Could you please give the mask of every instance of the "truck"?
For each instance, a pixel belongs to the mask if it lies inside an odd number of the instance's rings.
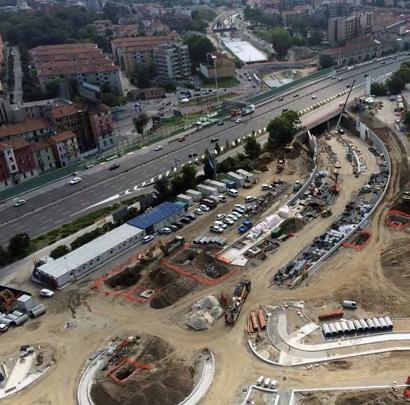
[[[248,231],[252,226],[252,222],[248,220],[245,220],[238,229],[239,234],[240,233],[244,233]]]
[[[242,279],[236,286],[233,294],[232,303],[229,305],[225,314],[225,324],[229,326],[233,326],[236,322],[239,316],[245,301],[250,292],[251,288],[251,281],[246,279]]]
[[[251,114],[254,112],[255,112],[255,105],[253,104],[250,105],[242,109],[241,110],[241,115],[244,116]]]

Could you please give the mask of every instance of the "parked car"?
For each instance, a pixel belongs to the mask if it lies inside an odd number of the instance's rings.
[[[190,220],[189,218],[185,216],[186,217],[182,217],[180,220],[181,222],[185,224],[189,224],[191,222],[191,218]]]
[[[52,290],[44,288],[45,289],[41,289],[39,293],[40,296],[46,298],[52,298],[54,296],[54,292]]]
[[[224,195],[218,195],[218,198],[220,202],[226,202],[227,200],[226,196]]]
[[[24,205],[26,202],[27,201],[23,199],[19,199],[17,200],[13,203],[14,208],[15,207],[18,207]]]
[[[7,331],[8,329],[8,325],[4,324],[5,323],[0,323],[0,333],[3,333]]]
[[[233,225],[234,223],[234,221],[229,217],[225,217],[222,221],[228,225]]]
[[[210,209],[207,205],[203,204],[201,204],[199,208],[203,211],[208,212],[210,211]]]
[[[245,203],[251,203],[255,201],[257,199],[253,196],[246,196],[245,199]]]
[[[214,225],[221,227],[222,229],[226,229],[227,228],[227,224],[226,224],[222,221],[216,221],[215,220]]]
[[[221,220],[226,217],[226,214],[225,214],[221,213],[223,214],[219,214],[216,216],[217,220]]]
[[[80,183],[82,181],[81,177],[76,177],[72,179],[71,179],[69,183],[70,185],[74,185]]]
[[[193,213],[187,213],[186,216],[187,217],[191,219],[191,220],[195,220],[196,219],[196,215]]]
[[[196,210],[194,211],[196,215],[202,215],[203,213],[202,209],[200,208],[196,208],[198,209],[194,209]]]
[[[154,236],[152,235],[148,235],[143,238],[143,243],[148,243],[154,239]]]
[[[224,231],[224,229],[218,226],[214,225],[213,224],[210,228],[211,233],[212,232],[219,233],[223,233]]]
[[[179,230],[179,229],[176,225],[172,224],[170,225],[170,229],[174,232]]]
[[[118,163],[113,163],[113,164],[109,166],[109,170],[114,170],[120,167],[120,164]]]
[[[159,233],[162,234],[169,234],[173,231],[169,228],[167,227],[163,227],[165,228],[160,229]]]

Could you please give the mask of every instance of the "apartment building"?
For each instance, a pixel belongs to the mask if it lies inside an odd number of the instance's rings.
[[[111,43],[112,51],[115,63],[121,67],[121,69],[128,73],[132,72],[136,64],[141,63],[146,63],[152,61],[154,58],[154,50],[157,46],[174,42],[177,36],[175,33],[171,33],[167,36],[146,36],[123,38],[114,39]]]
[[[372,30],[372,13],[370,12],[359,14],[355,14],[345,17],[337,17],[329,19],[328,24],[328,35],[329,41],[331,45],[336,45],[352,39],[357,38],[361,36],[370,34]]]
[[[40,173],[51,170],[55,169],[57,167],[57,163],[54,157],[52,146],[48,143],[42,140],[31,144],[31,150],[35,161],[36,167]]]
[[[28,179],[38,175],[38,172],[31,148],[31,146],[29,142],[23,139],[16,139],[6,142],[0,142],[0,189],[10,187],[21,183]]]
[[[90,43],[84,43],[80,44],[71,44],[40,46],[29,51],[36,70],[41,87],[44,91],[48,82],[58,79],[74,80],[80,83],[86,82],[102,86],[107,83],[111,89],[122,95],[122,89],[119,74],[119,70],[107,57],[103,55],[102,50],[98,48],[96,44]]]
[[[69,130],[57,134],[52,136],[48,139],[48,143],[52,146],[54,157],[58,163],[60,167],[64,167],[70,164],[77,162],[80,158],[80,151],[78,146],[76,134],[73,131]]]
[[[191,74],[191,66],[188,46],[180,43],[174,43],[172,44],[161,44],[154,49],[153,58],[157,74],[160,79],[171,79],[171,80],[188,78]]]
[[[118,142],[118,138],[114,130],[112,117],[111,113],[111,109],[107,106],[102,104],[96,105],[91,104],[87,106],[86,112],[89,118],[89,124],[90,132],[93,138],[94,145],[101,151],[114,147]]]

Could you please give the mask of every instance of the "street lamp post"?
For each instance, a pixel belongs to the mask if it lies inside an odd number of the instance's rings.
[[[215,55],[211,55],[212,60],[213,58],[214,70],[215,82],[217,94],[217,103],[219,106],[219,91],[218,87],[217,72],[216,61],[217,57]]]

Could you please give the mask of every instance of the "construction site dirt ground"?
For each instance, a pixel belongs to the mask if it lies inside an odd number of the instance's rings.
[[[398,264],[403,259],[389,258],[389,249],[408,246],[410,235],[404,231],[391,230],[384,225],[385,211],[393,205],[401,188],[400,177],[408,175],[401,149],[385,127],[379,133],[388,145],[393,165],[393,177],[385,200],[377,210],[369,226],[373,236],[366,248],[359,252],[344,248],[326,262],[321,269],[303,285],[293,290],[285,288],[268,288],[269,279],[278,268],[293,258],[300,249],[331,224],[332,218],[312,222],[293,238],[281,245],[280,252],[267,260],[240,272],[220,286],[204,287],[200,290],[194,289],[170,307],[155,310],[146,305],[133,305],[90,289],[90,281],[84,280],[57,293],[54,299],[48,302],[49,311],[40,319],[10,331],[1,337],[2,351],[14,351],[16,346],[26,344],[46,344],[53,348],[55,363],[52,370],[17,396],[4,400],[4,404],[76,404],[75,396],[78,380],[86,359],[113,337],[132,330],[162,338],[175,348],[175,354],[189,363],[194,352],[206,347],[215,354],[216,366],[215,380],[203,401],[203,405],[234,404],[241,387],[253,384],[261,374],[278,380],[280,389],[314,388],[340,386],[381,385],[402,382],[407,375],[410,353],[406,352],[370,356],[347,360],[340,364],[324,363],[317,367],[274,367],[257,359],[245,345],[244,330],[245,314],[262,304],[277,304],[288,299],[303,300],[314,310],[320,311],[339,306],[341,298],[355,299],[369,313],[381,313],[396,317],[410,315],[408,284],[403,282],[403,271],[409,272],[409,263]],[[196,333],[184,330],[177,324],[175,317],[203,296],[218,293],[223,289],[231,292],[238,279],[245,277],[252,281],[252,290],[245,304],[237,325],[228,329],[221,320],[211,329]],[[346,173],[346,178],[341,175],[341,188],[350,195],[358,185],[351,174]],[[20,275],[17,281],[32,291],[37,291]],[[363,155],[368,148],[362,144]],[[336,204],[344,204],[337,199]]]

